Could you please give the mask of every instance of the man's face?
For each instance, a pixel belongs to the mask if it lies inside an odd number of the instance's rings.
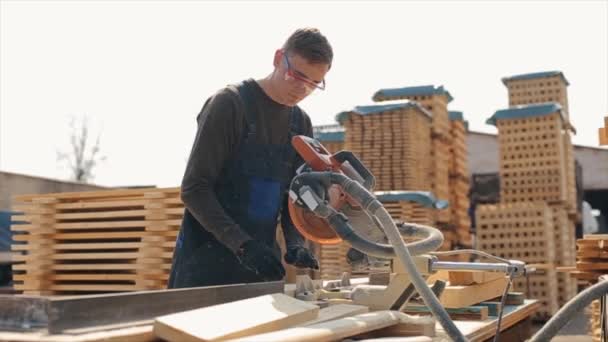
[[[322,63],[311,63],[303,57],[297,54],[285,54],[282,50],[278,50],[275,56],[276,80],[280,94],[282,104],[289,106],[294,106],[313,92],[324,88],[324,82],[325,76],[329,69],[329,65]]]

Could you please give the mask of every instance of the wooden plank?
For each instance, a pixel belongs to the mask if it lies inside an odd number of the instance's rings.
[[[293,326],[318,317],[319,308],[315,305],[289,297],[281,293],[277,293],[220,305],[163,316],[156,318],[154,324],[154,331],[157,336],[168,341],[215,341],[235,338],[264,333]]]
[[[317,318],[313,320],[304,323],[299,326],[307,326],[319,323],[354,315],[365,313],[369,311],[368,307],[360,305],[346,304],[336,304],[320,310]]]
[[[148,291],[129,293],[56,297],[0,295],[0,330],[7,330],[28,331],[44,329],[51,333],[57,333],[67,330],[94,326],[133,322],[153,319],[157,316],[239,300],[282,291],[284,287],[284,282],[269,282],[192,288]],[[120,310],[115,309],[120,306]]]
[[[398,324],[406,315],[400,312],[392,311],[377,311],[331,321],[316,324],[304,327],[298,327],[276,331],[268,333],[250,336],[234,340],[240,342],[258,342],[262,341],[267,342],[322,342],[337,341],[352,336]]]
[[[504,273],[494,272],[484,272],[462,271],[449,271],[449,284],[455,286],[460,285],[464,285],[479,284],[491,281],[500,278],[504,278]]]
[[[454,320],[484,320],[488,318],[489,314],[489,308],[485,306],[478,305],[474,306],[470,306],[459,308],[445,308],[450,317]],[[429,308],[424,306],[407,306],[403,311],[404,313],[412,315],[430,315],[432,314]]]
[[[447,308],[460,308],[470,306],[500,296],[505,290],[508,281],[509,280],[505,277],[485,283],[463,286],[447,286],[444,290],[440,298],[440,301],[443,306]]]

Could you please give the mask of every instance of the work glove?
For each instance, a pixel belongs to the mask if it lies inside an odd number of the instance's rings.
[[[292,246],[287,248],[286,255],[285,253],[284,259],[287,264],[293,265],[298,268],[309,268],[317,270],[320,268],[318,262],[310,251],[306,248],[302,246]]]
[[[285,275],[285,270],[280,260],[275,257],[273,250],[264,244],[253,240],[249,240],[243,244],[237,254],[237,257],[243,266],[249,269],[260,276],[265,281],[271,281],[282,280]]]

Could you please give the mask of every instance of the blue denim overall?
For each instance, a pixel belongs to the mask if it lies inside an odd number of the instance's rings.
[[[233,220],[254,239],[264,243],[275,251],[277,258],[281,260],[280,250],[276,241],[276,229],[284,198],[295,172],[296,153],[290,142],[294,135],[303,134],[300,125],[302,118],[302,112],[296,107],[290,112],[289,125],[289,139],[287,144],[259,144],[256,135],[256,119],[258,115],[253,96],[253,79],[236,86],[244,105],[247,124],[240,144],[233,158],[227,162],[215,187],[215,192],[222,207]],[[258,275],[241,265],[235,255],[202,226],[186,208],[176,244],[168,288],[176,288],[258,282],[263,281]]]

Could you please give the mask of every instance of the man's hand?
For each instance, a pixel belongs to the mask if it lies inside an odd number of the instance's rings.
[[[294,246],[288,248],[286,253],[284,257],[286,263],[293,265],[299,268],[309,268],[318,270],[319,266],[318,262],[312,254],[308,249],[302,246]]]
[[[243,265],[257,274],[265,281],[271,281],[282,280],[285,275],[285,270],[281,262],[274,255],[272,250],[262,243],[253,240],[249,240],[243,244],[237,256]]]

